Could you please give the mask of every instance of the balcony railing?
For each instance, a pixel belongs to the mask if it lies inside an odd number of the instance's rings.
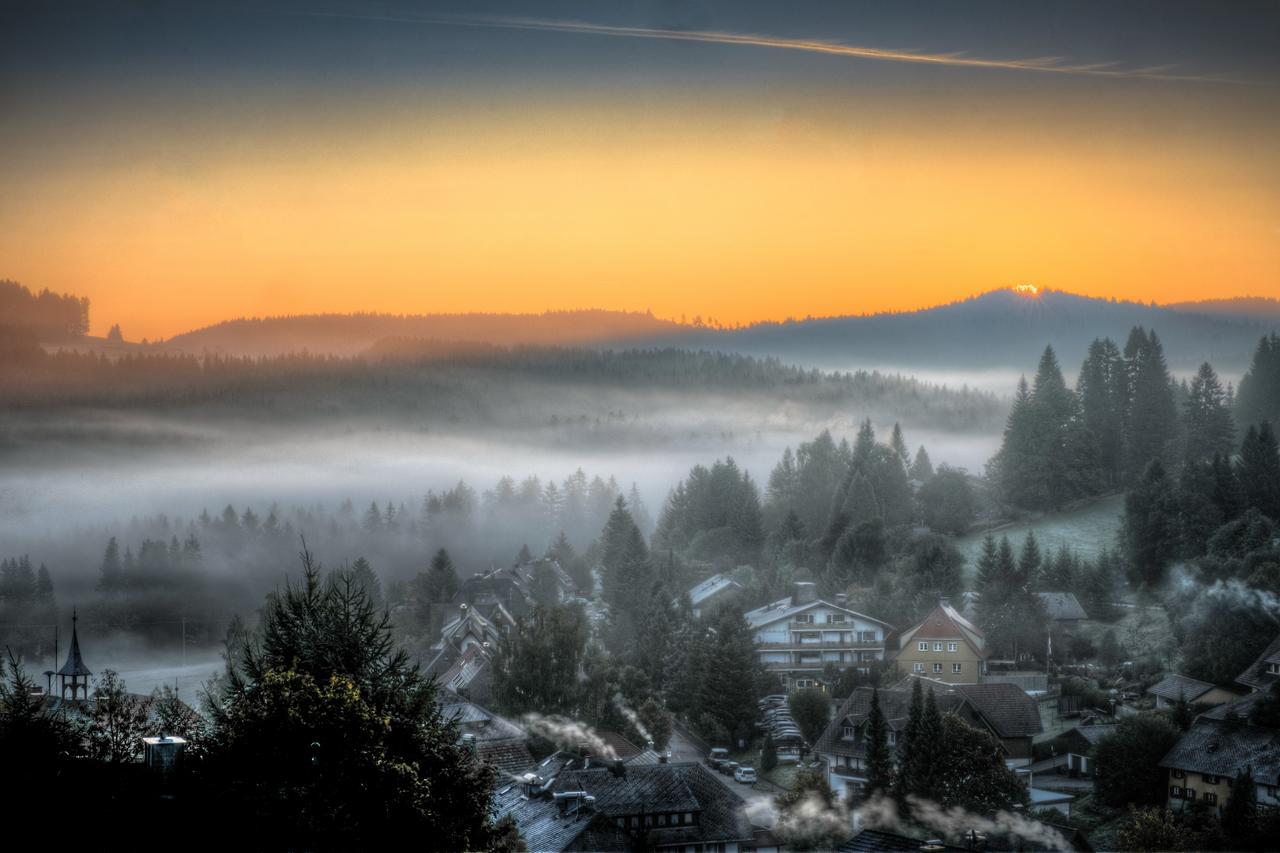
[[[831,640],[802,642],[797,640],[792,640],[786,642],[758,643],[757,648],[763,650],[804,650],[808,649],[825,650],[870,650],[885,649],[884,641]]]

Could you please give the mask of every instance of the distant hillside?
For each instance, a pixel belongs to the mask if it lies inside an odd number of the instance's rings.
[[[1264,297],[1238,297],[1235,298],[1174,303],[1166,306],[1176,311],[1229,317],[1246,320],[1263,321],[1273,321],[1280,320],[1280,299]]]
[[[596,310],[526,314],[387,315],[367,314],[333,314],[233,320],[177,336],[164,343],[166,347],[196,354],[273,355],[305,351],[343,355],[366,352],[378,342],[420,340],[508,346],[522,345],[679,347],[778,357],[786,362],[839,370],[880,367],[911,370],[1033,369],[1046,342],[1053,344],[1065,369],[1075,371],[1094,337],[1109,336],[1122,345],[1133,325],[1141,325],[1159,332],[1172,369],[1189,372],[1206,359],[1226,373],[1243,372],[1260,336],[1280,326],[1280,303],[1273,300],[1226,300],[1169,307],[1085,297],[1049,290],[1033,295],[1000,290],[946,305],[913,312],[762,323],[729,331],[684,325],[645,314]]]
[[[191,353],[221,353],[239,355],[277,355],[305,351],[349,356],[364,351],[384,339],[424,339],[500,345],[562,345],[627,341],[638,338],[658,338],[683,328],[679,324],[659,319],[647,313],[590,310],[528,314],[450,314],[416,315],[363,314],[322,314],[233,320],[174,336],[165,345]]]
[[[669,342],[684,347],[720,349],[747,354],[777,356],[785,361],[835,369],[890,366],[908,369],[987,369],[1005,367],[1033,370],[1045,343],[1053,344],[1065,369],[1077,369],[1094,337],[1109,336],[1123,346],[1132,326],[1141,325],[1159,332],[1171,367],[1188,371],[1207,359],[1223,371],[1244,371],[1261,335],[1280,325],[1280,321],[1183,312],[1172,308],[1093,298],[1046,290],[1032,296],[1001,290],[946,305],[915,312],[759,324],[743,329],[686,331]]]

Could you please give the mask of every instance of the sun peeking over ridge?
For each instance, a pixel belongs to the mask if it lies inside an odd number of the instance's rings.
[[[1015,285],[1011,288],[1012,292],[1020,296],[1032,299],[1038,298],[1040,294],[1040,289],[1038,285],[1027,283]]]

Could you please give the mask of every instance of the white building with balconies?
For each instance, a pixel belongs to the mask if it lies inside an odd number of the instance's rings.
[[[841,670],[852,667],[865,672],[873,663],[884,659],[887,635],[894,630],[889,624],[848,609],[846,595],[836,595],[834,604],[817,598],[815,584],[808,582],[797,582],[793,595],[746,613],[745,617],[754,634],[758,658],[766,669],[779,675],[787,691],[812,687],[830,689],[823,674],[829,664]]]

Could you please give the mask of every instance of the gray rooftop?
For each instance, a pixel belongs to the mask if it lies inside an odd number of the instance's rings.
[[[1147,693],[1173,701],[1184,699],[1188,702],[1194,702],[1199,697],[1213,689],[1215,685],[1185,676],[1177,674],[1170,674],[1156,684],[1147,689]]]

